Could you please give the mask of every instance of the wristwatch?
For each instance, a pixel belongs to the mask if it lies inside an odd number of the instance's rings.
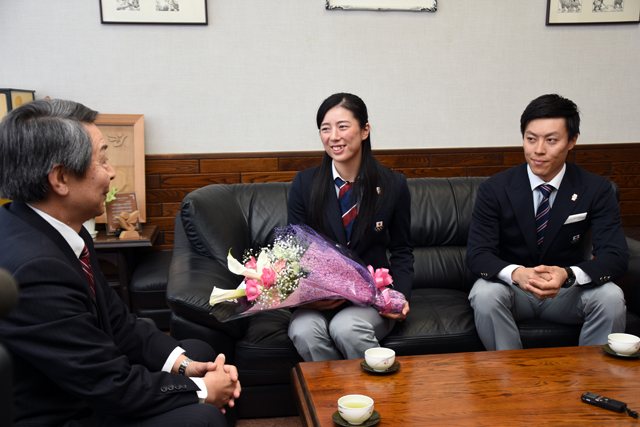
[[[179,374],[184,376],[187,367],[193,360],[189,358],[186,358],[180,365],[178,369],[178,372]]]
[[[567,276],[568,276],[566,280],[563,284],[562,287],[564,288],[568,288],[574,285],[576,281],[576,279],[575,275],[573,271],[570,267],[564,267],[565,271],[567,272]]]

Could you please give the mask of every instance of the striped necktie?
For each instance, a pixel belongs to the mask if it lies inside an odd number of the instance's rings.
[[[95,298],[95,293],[94,276],[92,270],[88,248],[87,249],[86,243],[79,258],[82,268],[88,280],[92,290]]]
[[[542,196],[540,203],[536,212],[537,241],[538,247],[543,243],[544,237],[548,221],[550,210],[549,196],[554,189],[554,187],[548,184],[541,184],[538,188]]]
[[[353,182],[346,182],[337,176],[335,179],[335,183],[339,190],[339,202],[342,214],[342,219],[345,230],[348,243],[349,246],[353,224],[353,223],[357,215],[357,204],[352,202],[351,198]]]

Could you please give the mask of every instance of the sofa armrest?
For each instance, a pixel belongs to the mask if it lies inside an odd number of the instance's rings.
[[[183,230],[180,215],[176,215],[174,252],[169,271],[166,296],[168,305],[174,313],[194,323],[221,331],[235,338],[243,337],[245,329],[245,322],[241,319],[223,323],[217,320],[213,313],[216,307],[211,307],[209,303],[210,295],[214,286],[226,289],[236,289],[242,278],[232,273],[218,261],[199,254],[192,250]]]
[[[624,291],[628,310],[636,314],[640,315],[640,242],[628,237],[626,238],[629,251],[629,260],[628,269],[624,276],[615,281]]]

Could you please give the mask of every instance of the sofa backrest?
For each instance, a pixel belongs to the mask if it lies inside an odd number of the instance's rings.
[[[283,227],[287,225],[287,210],[288,196],[291,183],[253,183],[249,184],[216,184],[198,189],[185,197],[180,214],[185,233],[193,251],[214,259],[226,267],[226,258],[230,249],[235,259],[241,259],[245,249],[263,247],[274,241],[274,227]],[[455,178],[415,178],[407,179],[412,201],[412,217],[411,230],[415,259],[413,288],[445,288],[468,292],[476,279],[468,270],[464,262],[468,235],[477,189],[487,177],[459,177]],[[617,185],[613,184],[614,191],[619,195]]]

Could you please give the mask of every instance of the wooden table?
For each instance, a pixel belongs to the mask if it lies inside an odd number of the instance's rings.
[[[129,293],[130,267],[133,257],[133,248],[142,247],[148,247],[152,246],[156,239],[158,234],[158,230],[157,226],[150,226],[144,225],[139,233],[141,238],[133,240],[120,240],[116,235],[107,235],[106,230],[100,230],[94,241],[94,246],[99,255],[102,253],[114,253],[116,257],[116,263],[118,270],[118,279],[122,298],[127,307],[131,308]]]
[[[627,403],[630,409],[640,411],[640,359],[625,359],[608,356],[599,346],[557,348],[396,357],[402,366],[397,372],[385,375],[376,375],[365,372],[359,367],[362,359],[352,360],[299,363],[291,372],[293,389],[302,423],[306,426],[336,426],[331,417],[337,409],[337,398],[349,394],[364,394],[374,399],[376,411],[382,415],[378,426],[504,426],[589,425],[638,425],[638,420],[630,417],[625,413],[616,413],[581,402],[581,393],[592,392]]]

